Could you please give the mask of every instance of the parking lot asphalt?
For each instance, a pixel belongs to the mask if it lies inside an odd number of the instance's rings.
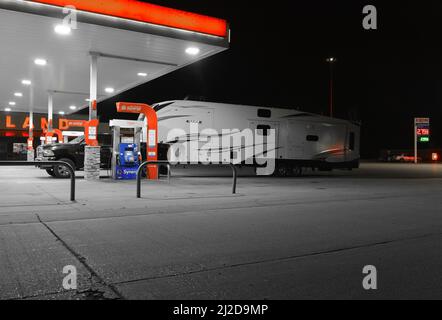
[[[370,299],[441,298],[442,290],[442,196],[442,165],[383,164],[366,162],[359,170],[324,173],[309,173],[302,178],[239,177],[237,195],[231,195],[231,179],[227,176],[197,176],[192,173],[176,174],[171,181],[143,182],[142,199],[136,199],[135,181],[117,182],[105,178],[98,182],[87,182],[78,174],[76,203],[69,202],[69,181],[49,178],[45,172],[34,168],[0,167],[0,299]],[[63,288],[63,268],[69,264],[78,268],[78,290],[68,291]],[[365,275],[361,272],[367,264],[375,266],[378,273],[378,290],[365,291],[362,284]]]

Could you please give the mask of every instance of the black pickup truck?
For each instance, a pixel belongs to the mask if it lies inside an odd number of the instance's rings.
[[[37,157],[36,161],[62,161],[71,165],[76,170],[82,170],[84,167],[85,141],[83,136],[75,139],[68,143],[60,144],[51,144],[37,147]],[[44,166],[42,165],[38,168],[46,170],[49,175],[58,178],[67,178],[71,175],[64,165],[50,166]],[[112,146],[102,145],[101,150],[101,169],[110,169],[111,165]]]

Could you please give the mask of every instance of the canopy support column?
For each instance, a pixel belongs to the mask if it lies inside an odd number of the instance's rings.
[[[53,142],[52,138],[53,126],[53,92],[49,91],[48,94],[48,121],[46,135],[45,137],[46,139],[45,143],[48,144],[52,144]],[[61,142],[63,141],[58,141]]]
[[[54,93],[50,92],[48,94],[48,126],[47,130],[48,132],[52,132],[53,128],[53,94]]]
[[[34,140],[34,133],[33,135],[34,128],[34,115],[33,111],[30,111],[29,116],[29,136],[28,140],[27,157],[27,161],[29,161],[31,162],[35,161],[35,156],[33,144]]]
[[[98,118],[97,113],[98,79],[98,55],[90,52],[90,90],[89,113],[89,124],[85,131],[86,141],[95,141],[95,143],[88,144],[85,148],[84,170],[85,174],[85,180],[90,181],[94,181],[99,180],[100,176],[101,156],[101,149],[97,142],[98,138],[98,126],[90,126],[90,123]]]
[[[90,53],[90,90],[89,113],[89,120],[92,120],[97,119],[97,109],[96,104],[98,92],[98,55],[94,53]]]

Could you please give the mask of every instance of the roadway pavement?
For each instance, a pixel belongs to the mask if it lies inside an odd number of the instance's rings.
[[[116,182],[106,179],[96,182],[83,181],[80,173],[77,183],[77,202],[69,202],[69,181],[51,179],[45,172],[32,168],[0,168],[0,299],[412,299],[442,299],[442,165],[423,165],[363,163],[361,170],[326,173],[311,173],[301,178],[278,178],[240,177],[238,181],[238,195],[231,195],[231,178],[222,176],[211,177],[175,176],[171,182],[143,182],[143,199],[135,199],[135,182]],[[378,273],[378,290],[364,291],[362,269],[368,265],[376,266]],[[63,267],[74,265],[78,273],[78,290],[66,291],[63,287]]]

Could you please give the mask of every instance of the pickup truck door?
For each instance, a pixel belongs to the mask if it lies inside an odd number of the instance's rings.
[[[102,146],[101,149],[101,156],[100,154],[101,162],[101,168],[104,169],[110,169],[111,165],[112,149],[111,147],[107,146]]]
[[[85,142],[81,142],[83,143],[78,144],[75,149],[75,157],[77,165],[81,168],[85,167],[84,166],[85,145]]]

